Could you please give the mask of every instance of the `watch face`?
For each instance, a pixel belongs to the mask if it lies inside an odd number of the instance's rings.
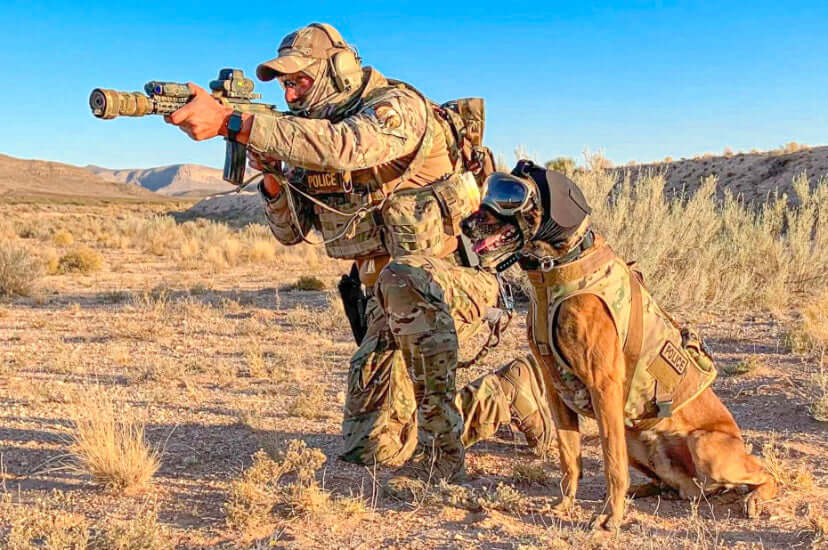
[[[231,116],[228,122],[228,130],[234,132],[240,132],[242,125],[242,119],[240,114],[234,112]]]

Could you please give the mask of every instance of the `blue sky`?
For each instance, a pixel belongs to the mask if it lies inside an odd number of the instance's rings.
[[[264,2],[254,1],[92,2],[0,0],[0,63],[7,77],[0,87],[1,152],[15,156],[125,168],[189,162],[220,166],[224,159],[221,139],[197,144],[156,117],[102,121],[90,116],[86,99],[94,86],[139,91],[147,80],[193,81],[206,86],[222,66],[238,67],[253,75],[257,63],[272,57],[283,34],[312,21],[332,22],[358,48],[365,62],[389,76],[411,82],[436,101],[477,95],[487,98],[487,143],[511,161],[518,143],[541,160],[563,155],[580,158],[583,149],[602,150],[613,162],[642,161],[712,152],[773,148],[788,141],[828,144],[828,1],[758,1],[496,2]],[[277,84],[260,84],[265,100],[284,106]]]

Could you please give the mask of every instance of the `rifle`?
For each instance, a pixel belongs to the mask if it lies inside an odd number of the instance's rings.
[[[182,83],[157,81],[150,81],[143,86],[146,95],[140,92],[124,92],[115,90],[96,88],[90,93],[89,104],[93,115],[102,119],[111,119],[121,116],[138,117],[152,114],[161,115],[169,115],[188,103],[193,97],[187,85]],[[274,105],[253,102],[252,100],[261,98],[260,94],[253,93],[254,83],[251,79],[245,77],[243,71],[238,69],[225,68],[220,70],[217,79],[210,82],[209,87],[214,98],[221,103],[239,111],[256,114],[264,112],[279,114]],[[243,186],[246,161],[245,146],[232,140],[226,140],[226,150],[223,179],[237,186]]]

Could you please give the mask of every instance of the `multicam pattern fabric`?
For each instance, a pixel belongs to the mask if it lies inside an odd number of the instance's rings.
[[[419,441],[421,448],[434,450],[435,466],[447,476],[462,470],[464,446],[493,434],[501,424],[510,420],[512,404],[502,389],[513,384],[494,372],[455,392],[458,343],[481,328],[488,308],[496,305],[498,290],[493,275],[422,254],[419,250],[409,249],[386,266],[388,252],[381,244],[379,227],[366,217],[355,228],[326,245],[330,256],[355,259],[363,282],[375,292],[368,305],[368,332],[350,363],[343,427],[345,442],[343,459],[360,463],[403,464],[412,454]],[[392,190],[432,185],[454,171],[444,136],[425,99],[404,84],[389,82],[376,71],[366,69],[366,83],[358,100],[350,103],[354,110],[325,119],[255,116],[248,146],[252,151],[307,170],[339,173],[339,178],[320,177],[314,198],[346,212],[358,204],[375,203]],[[320,229],[326,239],[340,232],[341,223],[326,214],[319,205],[295,196],[296,211],[292,213],[283,194],[267,202],[265,210],[273,234],[284,244],[296,244],[311,227]],[[442,198],[447,204],[473,210],[470,199],[446,188]],[[434,231],[443,231],[448,245],[460,215],[432,223]],[[354,186],[334,194],[329,187],[336,181]],[[534,411],[519,412],[520,419],[531,417]],[[521,406],[527,410],[531,401],[521,400]]]
[[[414,91],[389,85],[383,76],[376,71],[370,71],[368,86],[361,105],[355,113],[338,122],[325,118],[310,118],[261,114],[255,116],[247,146],[254,151],[282,159],[296,166],[315,171],[338,171],[345,172],[365,169],[403,157],[417,148],[425,132],[426,126],[426,104]],[[400,122],[395,128],[377,115],[377,107],[390,107],[399,116]]]
[[[537,354],[556,370],[553,381],[562,400],[573,410],[583,415],[594,416],[590,393],[582,381],[572,372],[554,344],[552,321],[564,300],[580,294],[593,294],[602,300],[613,318],[620,343],[625,342],[630,329],[631,294],[630,288],[632,273],[629,266],[612,253],[607,262],[583,276],[570,277],[565,274],[577,270],[578,262],[588,261],[586,257],[546,273],[538,271],[528,273],[534,292],[530,324],[530,339]],[[624,406],[625,420],[629,426],[634,426],[636,421],[654,418],[658,412],[656,407],[657,383],[668,386],[664,397],[672,398],[672,412],[676,411],[700,394],[715,379],[716,373],[709,358],[700,354],[698,345],[690,352],[683,343],[681,332],[642,285],[641,290],[643,321],[643,334],[641,352],[633,372]],[[596,245],[589,254],[595,254],[606,245],[602,239],[596,237]],[[675,370],[671,364],[685,363],[688,368]]]
[[[458,267],[447,261],[421,256],[409,256],[389,264],[383,271],[376,286],[377,295],[368,301],[368,333],[351,361],[343,427],[345,439],[344,459],[356,463],[396,465],[404,463],[412,454],[419,438],[422,446],[439,450],[439,464],[449,470],[461,467],[464,447],[494,434],[499,426],[510,420],[510,406],[496,374],[485,375],[455,394],[455,375],[458,341],[469,338],[484,325],[483,316],[488,308],[496,303],[497,283],[491,274],[471,268]]]

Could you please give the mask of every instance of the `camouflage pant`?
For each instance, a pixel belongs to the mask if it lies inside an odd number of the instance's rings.
[[[494,275],[474,269],[461,267],[447,261],[425,256],[407,256],[393,261],[381,272],[367,308],[368,330],[364,340],[352,358],[343,424],[345,443],[344,460],[366,464],[400,465],[410,458],[418,442],[423,449],[434,451],[435,464],[446,474],[462,470],[465,447],[494,434],[500,425],[510,421],[510,403],[504,394],[496,373],[485,375],[456,393],[455,382],[459,342],[485,327],[484,317],[488,308],[496,304],[498,291]]]

